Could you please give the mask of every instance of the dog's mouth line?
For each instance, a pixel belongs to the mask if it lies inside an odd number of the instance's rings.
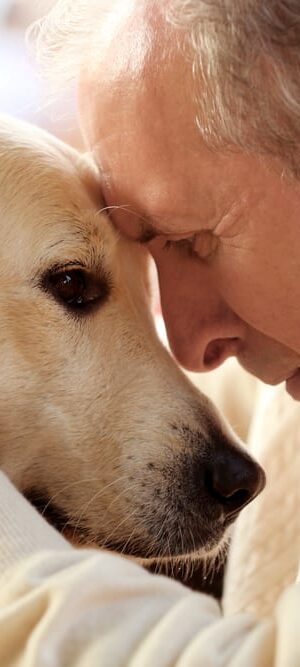
[[[146,542],[125,540],[114,540],[108,539],[102,536],[96,536],[95,544],[103,548],[117,552],[125,556],[136,558],[148,565],[154,564],[158,562],[180,562],[184,559],[204,559],[208,558],[215,553],[228,541],[224,532],[222,535],[204,542],[198,546],[188,546],[184,549],[175,547],[171,549],[167,548],[167,543],[162,542],[154,544],[150,547]]]
[[[222,537],[218,537],[209,544],[205,539],[204,543],[194,548],[191,545],[184,550],[176,547],[167,550],[164,542],[146,546],[146,541],[140,539],[135,542],[125,538],[120,540],[111,538],[97,533],[92,538],[91,533],[76,517],[71,517],[66,511],[62,509],[44,493],[36,489],[29,489],[24,492],[24,495],[27,499],[47,521],[55,529],[69,542],[75,545],[84,547],[91,546],[95,548],[104,548],[132,558],[138,559],[148,565],[157,562],[180,561],[185,558],[196,559],[209,557],[210,553],[215,550],[222,541]]]
[[[104,548],[129,556],[140,558],[144,550],[140,547],[135,549],[130,545],[128,540],[120,541],[113,541],[96,534],[93,540],[89,531],[74,518],[72,519],[69,514],[62,509],[42,492],[36,489],[30,489],[23,492],[23,494],[30,503],[49,524],[54,528],[68,541],[75,545],[84,547],[91,546],[95,548]]]

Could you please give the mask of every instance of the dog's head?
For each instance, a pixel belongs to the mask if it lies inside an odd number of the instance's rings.
[[[93,167],[86,158],[44,133],[24,125],[0,119],[0,357],[2,382],[0,405],[0,465],[20,489],[37,503],[55,511],[61,529],[68,526],[84,543],[93,542],[140,556],[165,557],[196,553],[200,556],[216,548],[238,511],[260,491],[264,484],[263,472],[244,450],[208,399],[193,387],[157,339],[149,306],[146,250],[118,236],[105,213],[97,211],[95,195],[99,187]]]

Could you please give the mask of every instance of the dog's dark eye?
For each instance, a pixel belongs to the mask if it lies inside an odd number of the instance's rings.
[[[89,307],[100,301],[104,301],[108,295],[109,291],[108,281],[104,278],[101,279],[82,269],[71,269],[52,271],[45,276],[42,281],[42,286],[46,291],[51,293],[58,301],[64,304],[74,311],[84,311]]]

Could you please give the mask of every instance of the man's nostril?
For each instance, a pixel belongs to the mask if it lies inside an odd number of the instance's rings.
[[[235,356],[237,353],[237,349],[239,341],[238,337],[232,337],[230,338],[216,339],[209,342],[205,350],[203,360],[203,364],[205,369],[210,370],[218,366],[225,361],[225,359],[231,356]]]
[[[205,351],[204,357],[203,362],[204,360],[204,367],[209,368],[217,362],[221,355],[221,346],[220,341],[213,341],[213,343],[209,343]]]

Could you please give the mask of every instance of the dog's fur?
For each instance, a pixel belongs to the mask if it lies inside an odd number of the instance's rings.
[[[157,339],[150,311],[146,251],[135,244],[119,237],[106,214],[100,210],[98,199],[100,188],[92,161],[40,130],[2,117],[0,121],[0,350],[1,378],[0,421],[0,465],[21,491],[38,504],[54,508],[63,524],[72,525],[72,531],[84,541],[107,545],[140,556],[178,556],[188,553],[205,554],[223,540],[225,525],[197,483],[204,461],[213,461],[217,451],[239,449],[240,445],[207,398],[196,391]],[[67,270],[84,272],[98,298],[91,308],[81,310],[62,302],[53,288],[52,277]]]

